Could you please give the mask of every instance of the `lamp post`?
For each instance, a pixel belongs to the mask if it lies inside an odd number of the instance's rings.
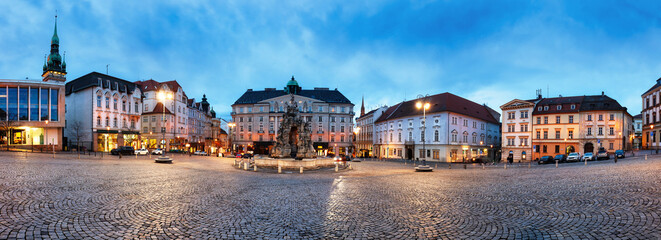
[[[424,110],[423,111],[423,122],[421,138],[423,145],[423,149],[422,164],[417,167],[416,166],[416,171],[432,171],[433,169],[429,166],[427,165],[426,160],[427,153],[426,150],[426,110],[430,109],[430,104],[427,100],[428,95],[424,96],[420,95],[417,97],[423,100],[416,103],[416,108]]]
[[[360,131],[360,127],[355,127],[353,133],[354,131],[354,157],[357,157],[357,147],[358,135]]]
[[[654,137],[654,130],[653,132],[654,125],[652,124],[650,124],[650,136],[654,142],[655,135]],[[650,150],[650,154],[652,154],[652,148],[650,148],[654,146],[649,146],[650,145],[651,145],[649,140],[648,138],[648,147]]]
[[[237,125],[233,122],[229,122],[228,124],[229,132],[230,130],[229,137],[229,141],[228,146],[230,149],[230,153],[234,153],[234,150],[233,141],[232,141],[234,137],[233,132],[233,128]]]
[[[163,163],[171,163],[172,159],[166,156],[166,146],[165,133],[167,128],[165,126],[165,108],[166,100],[171,100],[173,99],[173,95],[171,92],[159,91],[157,95],[157,99],[161,102],[162,102],[163,107],[162,112],[162,131],[161,129],[162,134],[163,154],[156,161],[156,162]]]

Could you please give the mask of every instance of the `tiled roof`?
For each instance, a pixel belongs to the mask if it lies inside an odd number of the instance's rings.
[[[495,111],[484,105],[481,105],[461,97],[446,92],[441,94],[434,95],[429,97],[428,100],[431,104],[430,109],[426,112],[430,114],[448,111],[472,117],[489,122],[499,124],[498,117],[493,115]],[[379,118],[376,122],[380,122],[410,116],[415,116],[422,115],[422,111],[415,106],[419,99],[415,99],[397,104],[387,109]]]
[[[374,109],[357,118],[358,119],[360,120],[361,119],[365,117],[369,116],[378,110],[378,108],[376,109]]]
[[[158,82],[152,79],[148,80],[142,81],[136,81],[135,84],[138,84],[143,92],[150,91],[154,91],[162,89],[163,85],[163,84],[167,85],[169,89],[173,92],[177,92],[179,88],[182,88],[176,80],[174,80],[163,82]],[[184,96],[186,96],[185,94],[184,92]]]
[[[621,106],[617,101],[605,95],[594,95],[590,96],[585,96],[582,104],[581,105],[581,111],[615,111],[622,110],[626,111],[626,108]]]
[[[533,112],[534,115],[541,114],[568,113],[573,113],[581,111],[626,111],[627,107],[622,107],[617,101],[605,95],[590,95],[588,96],[574,96],[568,97],[546,98],[542,99],[537,105]],[[556,109],[558,105],[562,106],[560,110]],[[575,109],[571,109],[571,105],[575,105]],[[548,107],[548,109],[544,111],[544,107]],[[543,110],[539,111],[540,106]]]
[[[107,88],[121,92],[126,92],[131,95],[137,88],[136,84],[126,80],[104,74],[96,72],[92,72],[85,75],[70,81],[65,84],[65,94],[68,95],[91,87],[95,87],[99,86],[99,79],[101,79],[102,88]],[[119,88],[120,89],[115,89],[116,82]],[[107,81],[111,82],[109,86],[107,85]]]
[[[660,78],[656,80],[656,84],[654,85],[648,90],[641,95],[642,96],[643,96],[656,88],[660,86],[661,86],[661,78]]]
[[[321,89],[316,89],[312,90],[301,90],[297,95],[314,99],[329,103],[351,103],[345,96],[336,89],[335,90]],[[264,100],[281,96],[288,94],[283,90],[273,90],[255,91],[249,90],[244,93],[234,104],[252,104],[257,103]]]
[[[145,112],[142,114],[155,114],[153,113],[159,114],[163,114],[164,106],[161,102],[158,102],[155,106],[153,110],[150,112]],[[172,114],[172,113],[166,106],[165,109],[165,114]]]
[[[633,119],[642,119],[642,114],[638,114],[634,116],[633,115]]]
[[[571,97],[563,97],[549,98],[545,98],[538,102],[535,109],[533,111],[533,115],[540,114],[567,113],[578,112],[583,101],[584,96],[573,96]],[[561,106],[560,110],[556,109],[559,104]],[[575,105],[574,109],[571,109],[571,105]],[[544,111],[544,107],[548,107],[548,109]],[[541,106],[542,110],[540,112],[539,109]]]

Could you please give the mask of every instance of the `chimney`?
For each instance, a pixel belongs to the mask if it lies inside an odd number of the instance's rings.
[[[603,90],[601,95],[604,96],[604,92]]]

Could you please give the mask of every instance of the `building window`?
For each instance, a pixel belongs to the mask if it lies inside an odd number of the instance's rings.
[[[609,120],[612,121],[614,120],[614,114],[610,114],[609,116]]]
[[[108,108],[109,110],[110,106],[110,97],[105,97],[105,101],[106,105],[105,103],[105,108]]]
[[[110,125],[110,121],[109,117],[106,117],[105,122],[105,126],[109,127]]]
[[[573,123],[573,115],[569,115],[571,116],[568,116],[568,123]]]
[[[113,121],[113,127],[117,127],[117,118],[114,118]]]
[[[96,107],[101,108],[101,96],[99,95],[97,95],[97,101],[96,99],[97,105],[98,106]]]
[[[598,127],[598,135],[601,135],[599,136],[603,135],[603,127]]]
[[[609,143],[609,149],[612,150],[614,149],[614,144],[613,143]]]
[[[544,118],[544,124],[548,124],[548,118],[546,115]]]
[[[464,122],[463,126],[467,127],[468,125],[468,120],[464,120]]]
[[[573,110],[574,110],[576,106],[574,105],[576,104],[572,104],[570,108]]]
[[[559,153],[560,151],[560,146],[559,145],[555,145],[555,153]]]
[[[548,131],[544,131],[544,139],[548,139]]]
[[[97,116],[97,126],[101,126],[101,117],[99,116]]]
[[[340,126],[340,132],[344,132],[344,126]]]
[[[561,104],[560,106],[559,104],[557,107],[557,110],[561,110],[562,108]]]
[[[536,120],[536,122],[537,124],[541,124],[541,117],[537,117]]]
[[[547,145],[543,145],[542,151],[543,153],[547,153]]]
[[[614,135],[614,127],[609,127],[609,135]]]
[[[398,135],[398,142],[401,142],[402,140],[401,136],[402,136],[401,132],[399,132]]]
[[[558,131],[556,130],[555,134],[555,138],[558,139],[560,139],[560,131]]]
[[[600,114],[598,116],[598,121],[603,121],[603,116],[604,115]]]
[[[573,139],[573,130],[569,130],[568,133],[568,137],[569,139]]]
[[[592,121],[592,115],[590,114],[591,115],[587,115],[587,121]]]
[[[452,142],[457,142],[457,134],[458,133],[454,132],[452,134]]]
[[[556,116],[556,123],[560,123],[561,119],[561,117],[560,116]]]
[[[592,133],[591,129],[592,131],[591,127],[588,127],[587,130],[587,134],[588,136],[592,135]]]
[[[540,131],[536,131],[536,137],[537,139],[541,139],[541,132]]]

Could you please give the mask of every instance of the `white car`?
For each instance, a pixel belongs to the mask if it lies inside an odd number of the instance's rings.
[[[195,154],[193,155],[203,155],[201,156],[207,155],[205,151],[197,151],[193,153]]]
[[[142,149],[136,150],[135,153],[137,155],[148,155],[149,153],[149,151],[147,149],[143,148]]]
[[[152,152],[153,155],[161,155],[163,154],[163,150],[159,148],[158,149],[154,149]]]
[[[579,153],[575,152],[571,153],[570,153],[567,158],[567,161],[580,161],[581,159],[581,157]]]
[[[589,152],[587,154],[586,152],[582,158],[582,160],[587,161],[585,160],[590,160],[590,161],[594,160],[594,156],[593,153]]]

